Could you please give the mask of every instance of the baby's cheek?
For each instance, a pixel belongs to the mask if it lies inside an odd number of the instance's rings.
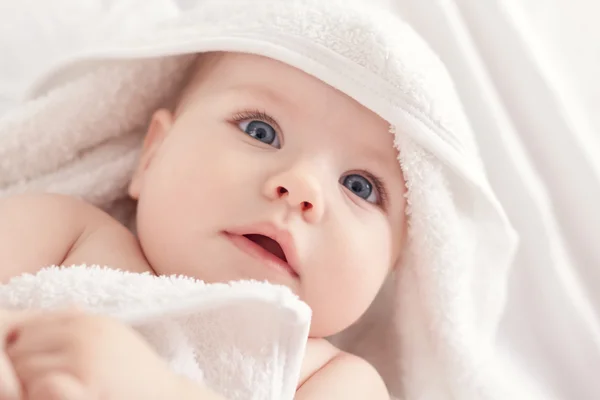
[[[348,281],[348,285],[353,285],[353,293],[365,301],[370,302],[378,291],[389,270],[390,264],[392,246],[388,235],[383,234],[382,230],[376,229],[371,229],[369,234],[365,231],[360,231],[353,240],[353,246],[349,246],[353,251],[346,251],[344,263],[345,267],[344,275]]]
[[[212,199],[225,197],[222,192],[225,186],[228,175],[218,157],[214,157],[207,151],[200,151],[192,152],[188,150],[182,150],[171,155],[171,166],[167,167],[162,177],[164,189],[170,191],[169,200],[184,213],[192,213],[187,217],[193,217],[194,213],[202,210],[207,206],[206,202]]]
[[[340,290],[348,293],[359,301],[370,301],[378,291],[389,270],[391,249],[390,240],[383,235],[377,235],[373,229],[373,234],[369,235],[361,232],[348,240],[344,245],[337,250],[341,256],[335,263],[335,274],[340,286]]]

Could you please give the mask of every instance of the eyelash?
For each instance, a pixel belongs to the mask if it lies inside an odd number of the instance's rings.
[[[264,111],[258,110],[247,110],[245,111],[241,111],[235,114],[232,118],[232,122],[237,123],[247,120],[259,120],[263,122],[268,123],[273,126],[280,136],[280,131],[279,126],[276,120]]]
[[[277,121],[263,110],[254,109],[252,110],[247,110],[238,112],[233,115],[232,120],[233,123],[239,123],[246,120],[258,120],[273,125],[278,135],[280,135],[280,129]],[[383,180],[368,170],[363,170],[367,177],[372,183],[379,194],[380,198],[380,205],[385,211],[387,208],[389,198],[387,190]]]
[[[388,196],[388,192],[384,183],[383,180],[371,172],[367,170],[363,170],[366,176],[372,183],[379,194],[380,198],[380,206],[385,210],[387,210],[388,202],[389,198]]]

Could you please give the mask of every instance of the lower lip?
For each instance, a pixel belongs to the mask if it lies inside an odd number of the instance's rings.
[[[263,248],[247,238],[243,236],[229,233],[226,232],[225,235],[234,245],[251,256],[268,265],[281,271],[281,270],[296,278],[298,277],[297,273],[291,268],[289,264]]]

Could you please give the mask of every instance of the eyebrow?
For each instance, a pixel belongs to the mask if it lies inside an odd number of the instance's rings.
[[[373,162],[379,165],[383,165],[390,164],[388,161],[388,153],[387,155],[388,148],[383,148],[379,146],[374,146],[369,143],[363,139],[364,140],[358,140],[354,142],[353,146],[356,150],[354,156],[368,160]],[[382,132],[368,132],[363,134],[364,137],[369,137],[369,135],[378,134]]]
[[[237,85],[234,85],[227,88],[227,91],[236,92],[248,92],[253,95],[257,95],[267,100],[271,103],[276,104],[283,104],[287,106],[294,106],[294,105],[290,98],[281,94],[280,92],[271,89],[266,86],[262,85],[254,84],[241,84]]]

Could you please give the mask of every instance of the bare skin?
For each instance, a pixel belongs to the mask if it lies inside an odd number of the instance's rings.
[[[168,368],[134,332],[110,319],[73,312],[61,312],[48,314],[0,312],[0,335],[5,344],[8,360],[0,358],[0,372],[3,384],[0,390],[0,400],[19,399],[19,380],[25,391],[27,400],[82,399],[93,398],[101,392],[105,399],[127,399],[131,398],[162,399],[173,398],[188,399],[224,400],[219,395],[172,374]],[[0,282],[5,283],[21,273],[35,273],[44,265],[79,265],[93,259],[95,264],[119,266],[130,272],[153,272],[144,257],[136,238],[119,223],[100,210],[77,199],[58,195],[42,194],[21,196],[0,200],[0,219],[4,222],[0,229],[0,252],[7,262],[0,273]],[[342,398],[351,399],[364,399],[367,395],[375,399],[388,399],[387,391],[377,372],[367,363],[357,357],[342,352],[323,339],[309,338],[297,390],[296,399]],[[120,369],[127,372],[127,380],[118,380]],[[37,248],[35,252],[25,250],[29,248]],[[131,385],[139,379],[140,385]],[[38,224],[43,217],[45,224]],[[151,387],[146,382],[154,382]],[[124,360],[122,354],[128,355]]]
[[[137,237],[102,211],[80,201],[59,195],[32,195],[0,200],[0,253],[3,261],[0,282],[49,265],[98,264],[135,272],[149,272],[159,275],[181,274],[210,283],[244,279],[265,280],[288,287],[313,310],[309,342],[296,395],[297,400],[326,399],[388,399],[388,393],[378,372],[364,360],[338,350],[322,338],[341,332],[355,322],[368,308],[400,255],[405,234],[405,187],[388,123],[344,94],[295,68],[264,57],[227,53],[208,58],[196,71],[174,111],[159,108],[151,117],[138,168],[132,178],[128,194],[137,201]],[[172,375],[132,331],[108,319],[97,319],[84,315],[47,317],[4,315],[2,328],[9,358],[3,363],[18,366],[17,376],[27,389],[41,384],[58,386],[57,392],[79,389],[92,397],[101,391],[106,399],[147,398],[147,385],[136,386],[134,382],[151,381],[159,387],[152,394],[173,393],[166,398],[219,398],[215,394]],[[118,358],[118,349],[128,342],[145,363],[106,365],[90,348],[88,331],[95,327],[106,333],[100,342]],[[74,338],[59,343],[61,357],[48,359],[45,347],[38,347],[38,335],[53,332],[67,318],[70,330],[57,336]],[[247,235],[269,236],[273,231],[281,245],[266,256],[246,249],[258,244]],[[124,372],[140,377],[127,385],[111,375]],[[65,366],[80,365],[84,372]]]

